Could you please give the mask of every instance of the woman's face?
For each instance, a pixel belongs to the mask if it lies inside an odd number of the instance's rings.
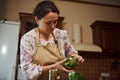
[[[41,30],[45,32],[46,33],[52,33],[55,28],[57,24],[58,16],[58,14],[53,12],[49,12],[51,13],[48,13],[45,17],[40,20],[38,20],[38,24]]]

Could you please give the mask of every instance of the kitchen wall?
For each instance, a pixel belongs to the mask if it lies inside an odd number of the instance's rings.
[[[72,37],[71,31],[72,32],[71,26],[75,24],[79,24],[82,28],[82,42],[85,43],[92,44],[92,31],[90,27],[91,24],[96,20],[103,20],[107,21],[120,22],[120,8],[104,6],[96,5],[81,3],[72,2],[66,1],[57,0],[53,0],[60,10],[61,11],[60,16],[64,16],[65,18],[63,22],[64,24],[64,29],[67,30],[71,41]],[[85,62],[77,68],[77,69],[83,73],[84,79],[85,80],[99,80],[100,74],[102,72],[108,72],[112,75],[110,76],[115,76],[113,74],[118,77],[120,76],[120,73],[116,72],[111,72],[111,67],[112,63],[116,60],[116,56],[110,55],[112,56],[97,54],[84,54],[84,53],[82,54],[85,59]],[[2,18],[6,18],[7,20],[14,21],[18,21],[19,23],[19,12],[33,13],[32,12],[35,6],[40,0],[0,0],[0,19]],[[115,77],[110,77],[112,78],[108,80],[118,80],[113,78]],[[118,71],[120,71],[119,69]],[[119,61],[120,63],[120,60]]]
[[[120,67],[119,69],[120,65],[120,54],[118,57],[117,53],[115,56],[115,54],[105,53],[93,53],[89,52],[91,53],[87,52],[86,53],[84,52],[82,53],[81,51],[80,54],[84,57],[85,61],[83,64],[81,64],[77,67],[76,68],[77,71],[81,72],[83,76],[83,80],[103,80],[99,78],[102,76],[101,75],[101,73],[106,74],[103,76],[107,76],[107,79],[104,80],[120,80]]]
[[[71,30],[72,32],[71,26],[75,24],[79,24],[82,28],[82,42],[85,43],[92,44],[92,32],[90,27],[90,23],[91,24],[96,20],[103,20],[107,21],[120,22],[120,8],[104,6],[88,4],[83,3],[73,2],[58,0],[53,0],[60,10],[61,12],[60,16],[64,16],[65,17],[64,22],[64,30],[65,28],[68,32],[70,39],[71,41],[72,37]],[[11,21],[19,21],[19,12],[23,12],[32,13],[33,10],[36,4],[40,1],[42,0],[25,0],[27,1],[21,0],[0,0],[0,18],[5,18]]]

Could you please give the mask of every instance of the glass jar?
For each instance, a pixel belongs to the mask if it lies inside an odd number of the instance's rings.
[[[83,77],[81,73],[79,72],[72,72],[68,74],[69,78],[69,80],[83,80]]]
[[[78,64],[79,63],[77,58],[74,56],[71,56],[67,57],[67,59],[63,65],[65,68],[71,70],[69,69],[74,69]]]
[[[60,80],[60,71],[56,69],[53,69],[49,70],[49,80]]]

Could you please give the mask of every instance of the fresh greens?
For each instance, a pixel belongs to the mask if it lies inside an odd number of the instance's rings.
[[[63,65],[65,68],[69,69],[73,69],[74,67],[78,65],[78,61],[76,57],[74,56],[71,56],[67,57],[67,59]]]

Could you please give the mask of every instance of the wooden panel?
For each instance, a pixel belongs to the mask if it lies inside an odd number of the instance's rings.
[[[100,46],[104,51],[117,52],[115,51],[120,52],[120,23],[114,22],[100,21],[95,21],[91,26],[93,33],[93,43]]]

